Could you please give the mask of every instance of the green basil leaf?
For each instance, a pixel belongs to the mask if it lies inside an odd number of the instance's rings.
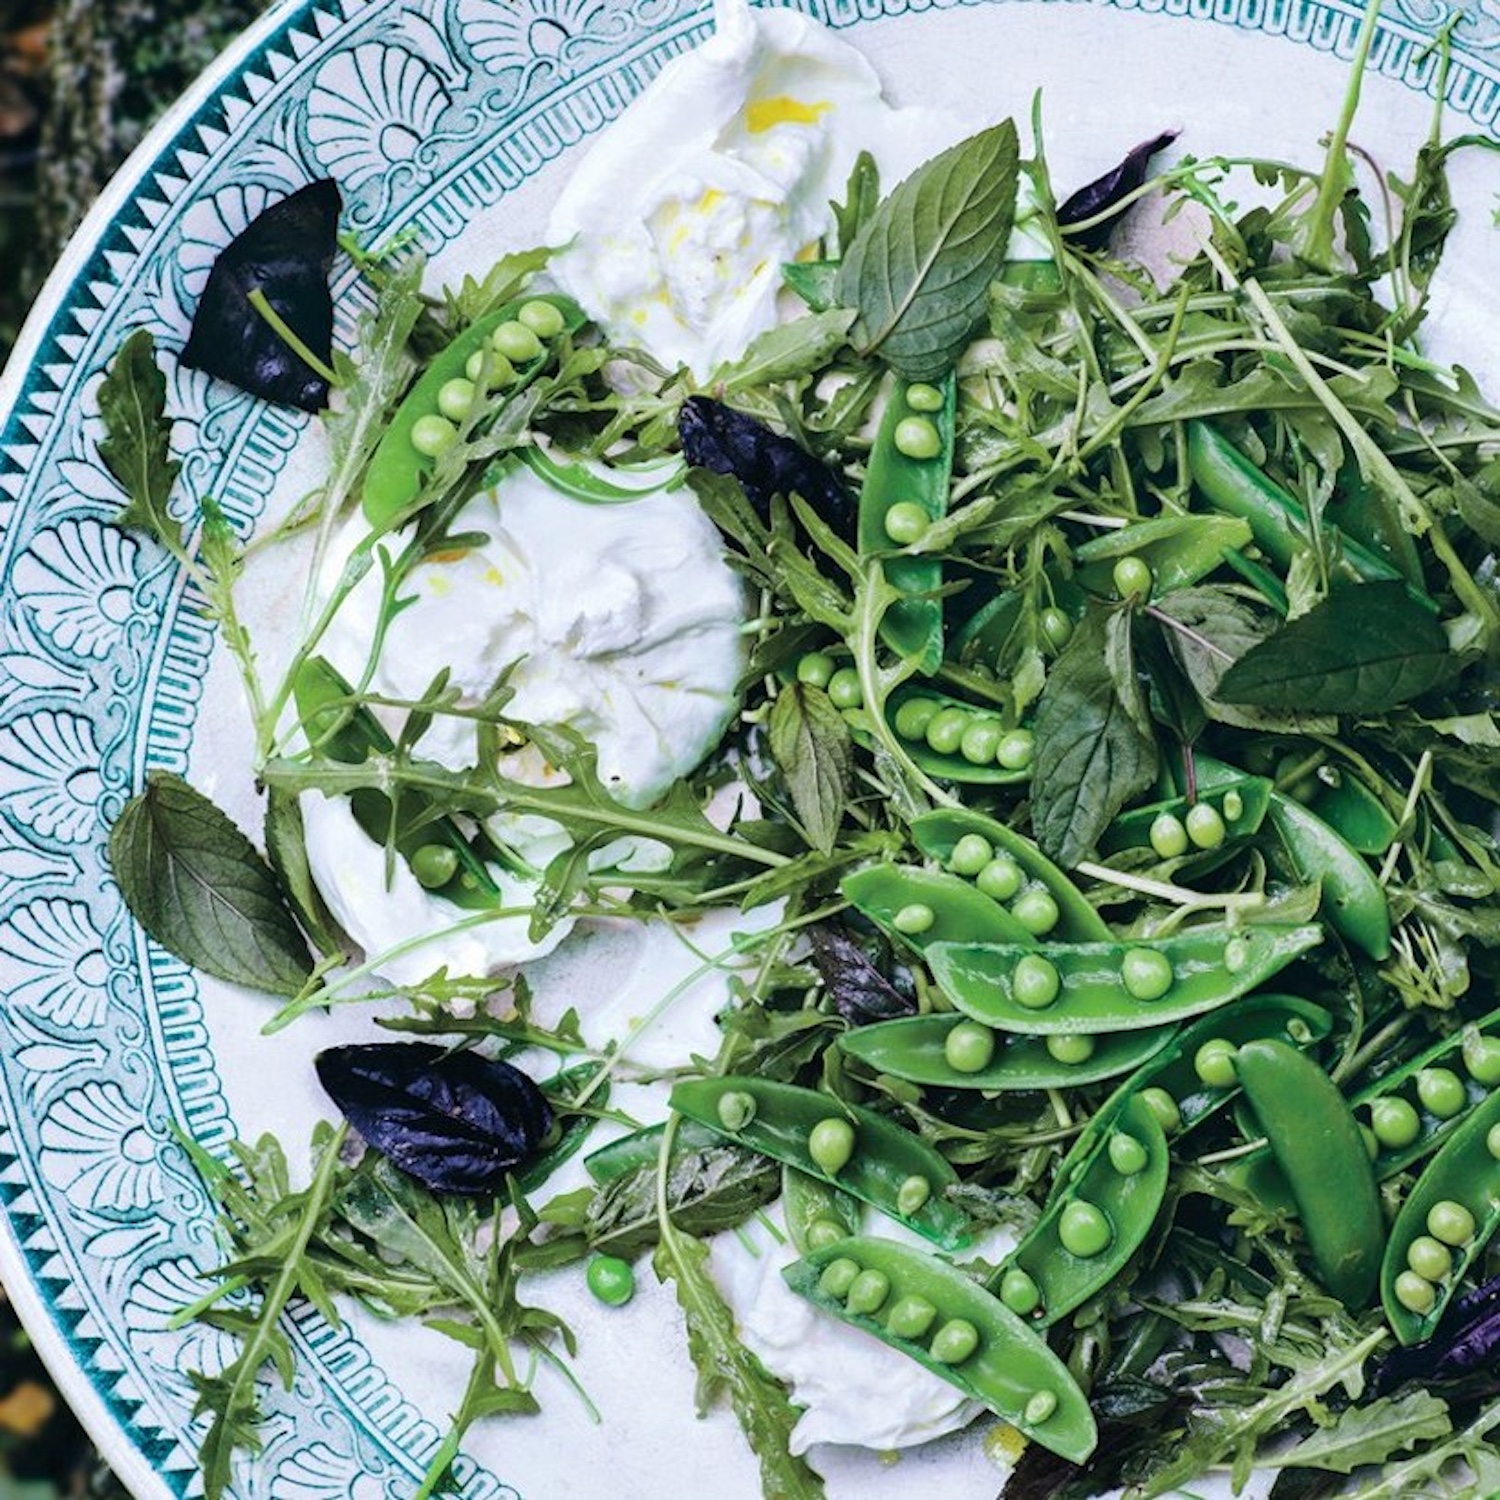
[[[1222,676],[1218,695],[1231,702],[1274,708],[1300,708],[1329,713],[1374,713],[1405,703],[1448,681],[1458,666],[1440,622],[1411,598],[1403,582],[1389,581],[1337,589],[1307,612],[1246,653]]]
[[[310,976],[312,964],[305,941],[288,908],[275,875],[247,838],[220,809],[177,776],[155,770],[148,775],[146,789],[128,803],[109,834],[110,865],[127,906],[151,937],[176,956],[208,974],[264,992],[294,996]]]
[[[99,403],[106,434],[98,444],[99,457],[127,494],[127,504],[116,519],[121,526],[145,530],[178,555],[183,550],[181,526],[168,512],[168,500],[181,466],[169,453],[171,424],[165,413],[166,380],[155,362],[153,337],[147,329],[137,329],[124,341],[99,388]]]
[[[952,367],[987,311],[988,289],[1003,265],[1012,226],[1019,169],[1019,151],[1015,124],[1007,119],[939,154],[898,185],[867,219],[845,253],[837,282],[839,302],[858,311],[851,339],[861,354],[877,353],[903,378],[920,381],[936,379]]]
[[[1112,635],[1118,652],[1118,629],[1112,632],[1104,611],[1087,613],[1052,669],[1040,698],[1034,724],[1036,740],[1032,790],[1034,831],[1043,851],[1064,866],[1073,866],[1088,855],[1106,826],[1124,804],[1152,784],[1158,757],[1154,739],[1142,731],[1143,705],[1124,701],[1106,658]]]
[[[768,728],[771,755],[781,770],[797,813],[811,845],[825,854],[831,852],[842,821],[853,763],[852,746],[847,724],[824,691],[809,684],[795,683],[780,692],[771,710]]]

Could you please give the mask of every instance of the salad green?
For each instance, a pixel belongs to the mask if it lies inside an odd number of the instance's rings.
[[[788,1185],[796,1292],[938,1370],[1031,1438],[1005,1495],[1165,1494],[1212,1469],[1280,1468],[1279,1493],[1389,1495],[1493,1486],[1498,1322],[1440,1316],[1465,1283],[1489,1281],[1495,1173],[1493,994],[1499,964],[1500,415],[1465,372],[1438,367],[1414,343],[1453,214],[1444,168],[1461,141],[1427,140],[1383,227],[1354,185],[1347,144],[1359,68],[1321,169],[1190,157],[1064,227],[1040,142],[1026,162],[1010,121],[951,148],[887,194],[862,156],[816,257],[787,274],[807,306],[703,384],[601,340],[580,307],[545,293],[545,251],[522,253],[434,304],[416,257],[355,252],[379,292],[354,357],[335,351],[328,480],[276,536],[245,541],[211,505],[187,527],[174,514],[164,384],[147,334],[128,340],[103,383],[104,460],[128,497],[117,521],[155,536],[199,586],[246,688],[268,857],[186,782],[156,775],[115,825],[110,852],[124,896],[153,938],[205,971],[282,999],[268,1026],[392,993],[378,953],[355,953],[316,889],[297,799],[348,796],[367,838],[450,902],[454,930],[496,918],[495,868],[528,879],[531,939],[578,915],[673,921],[725,905],[778,914],[717,958],[732,990],[717,1057],[680,1059],[666,1127],[627,1118],[608,1093],[629,1055],[535,1020],[525,978],[433,972],[391,1030],[556,1065],[539,1083],[556,1123],[540,1160],[479,1197],[431,1191],[374,1151],[346,1159],[347,1125],[318,1130],[311,1185],[295,1189],[282,1144],[240,1145],[232,1167],[186,1143],[221,1211],[227,1261],[192,1315],[239,1339],[238,1360],[199,1383],[209,1500],[258,1441],[256,1382],[267,1364],[289,1384],[293,1353],[277,1322],[294,1297],[339,1320],[339,1296],[391,1317],[420,1317],[468,1351],[473,1373],[418,1495],[436,1493],[473,1422],[536,1409],[528,1371],[573,1352],[567,1325],[523,1300],[528,1278],[565,1269],[607,1302],[628,1301],[636,1258],[676,1286],[705,1403],[726,1396],[760,1459],[767,1494],[817,1497],[822,1480],[792,1448],[793,1402],[746,1345],[709,1270],[706,1236],[747,1220]],[[514,454],[545,476],[583,458],[630,466],[676,455],[753,596],[741,716],[702,768],[647,807],[617,796],[574,727],[516,721],[504,663],[478,703],[443,675],[401,702],[336,673],[321,654],[330,623],[364,577],[379,577],[383,604],[370,665],[420,563],[472,544],[459,517]],[[321,559],[336,523],[357,511],[366,529],[279,670],[269,673],[239,614],[235,585],[253,550],[306,539]],[[1165,281],[1107,249],[1108,219],[1136,202],[1193,224],[1193,252]],[[1016,275],[1004,259],[1023,177],[1053,258]],[[1444,1370],[1373,1394],[1371,1375],[1390,1348],[1423,1338]],[[498,814],[560,829],[567,847],[538,865],[492,830]],[[426,754],[435,721],[466,720],[489,753],[459,769]],[[603,1121],[625,1134],[587,1156],[588,1182],[565,1190],[550,1174]],[[920,1252],[876,1238],[851,1196],[937,1242]],[[528,780],[499,751],[529,746],[563,776]],[[728,820],[707,806],[730,783],[753,793]],[[1000,1226],[1016,1247],[993,1258],[982,1236]],[[436,1130],[420,1102],[401,1130]],[[1249,177],[1267,202],[1234,206]]]

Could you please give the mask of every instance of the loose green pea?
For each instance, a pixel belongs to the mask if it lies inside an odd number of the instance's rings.
[[[825,652],[818,651],[804,654],[798,662],[796,675],[799,682],[809,685],[824,688],[828,686],[836,670],[835,660]]]
[[[931,1184],[927,1178],[919,1174],[912,1174],[905,1178],[898,1188],[896,1202],[898,1213],[906,1217],[911,1217],[919,1212],[931,1197]]]
[[[1152,570],[1142,558],[1127,555],[1116,560],[1112,572],[1113,582],[1118,595],[1123,599],[1134,597],[1149,597],[1153,582]]]
[[[1393,1288],[1397,1301],[1408,1310],[1420,1316],[1430,1312],[1436,1304],[1436,1291],[1432,1283],[1413,1271],[1407,1270],[1396,1275]]]
[[[1162,858],[1173,858],[1185,853],[1189,845],[1187,831],[1181,819],[1171,812],[1165,810],[1153,819],[1148,836],[1152,849]]]
[[[1128,994],[1137,1000],[1150,1001],[1162,998],[1171,987],[1174,979],[1170,961],[1166,955],[1155,949],[1129,949],[1121,960],[1121,981]]]
[[[1020,1267],[1010,1267],[1002,1276],[999,1291],[1000,1301],[1020,1316],[1028,1316],[1040,1306],[1041,1300],[1040,1288],[1030,1274]]]
[[[1195,1072],[1201,1081],[1209,1087],[1228,1088],[1234,1085],[1236,1077],[1234,1059],[1236,1050],[1234,1044],[1226,1038],[1211,1038],[1203,1043],[1196,1052],[1193,1064]]]
[[[897,451],[909,458],[925,460],[937,457],[942,451],[942,439],[936,426],[928,417],[912,416],[903,419],[896,424],[892,440]]]
[[[847,1164],[853,1153],[855,1142],[855,1131],[849,1121],[838,1117],[830,1117],[815,1124],[808,1135],[807,1148],[811,1160],[827,1175],[834,1176]]]
[[[477,388],[474,382],[464,377],[455,377],[443,383],[438,392],[437,403],[440,413],[454,422],[460,422],[469,415],[477,394]]]
[[[413,875],[421,886],[426,889],[436,890],[447,884],[457,872],[458,862],[457,852],[449,846],[440,844],[428,844],[420,847],[412,854],[409,862]]]
[[[947,706],[939,709],[926,725],[924,736],[929,747],[939,754],[952,755],[959,750],[964,732],[969,726],[973,715],[966,709],[955,706]]]
[[[1012,997],[1017,1004],[1029,1009],[1038,1010],[1047,1008],[1056,1001],[1061,985],[1061,977],[1055,966],[1040,954],[1026,953],[1018,961],[1012,975]]]
[[[840,709],[852,709],[861,707],[863,703],[863,691],[858,672],[854,668],[846,667],[834,671],[827,683],[826,688],[830,701]]]
[[[966,1074],[980,1073],[991,1063],[996,1047],[996,1036],[992,1029],[976,1021],[965,1020],[956,1024],[944,1037],[944,1058],[955,1071]]]
[[[1005,732],[998,720],[976,716],[964,732],[960,741],[960,753],[963,759],[973,765],[987,765],[995,761],[1000,743]]]
[[[927,1299],[917,1294],[908,1294],[898,1298],[886,1316],[886,1327],[894,1336],[914,1341],[920,1340],[927,1334],[936,1318],[938,1309]]]
[[[1185,827],[1188,837],[1196,847],[1206,850],[1217,848],[1223,844],[1227,835],[1227,829],[1222,815],[1211,803],[1198,802],[1189,809],[1185,819]]]
[[[955,843],[948,860],[948,867],[955,873],[968,877],[976,877],[994,857],[993,847],[982,834],[970,833],[961,836]]]
[[[906,391],[906,403],[911,410],[926,413],[940,411],[945,403],[943,393],[937,388],[925,383],[916,383],[909,386]]]
[[[1054,650],[1059,650],[1066,645],[1073,632],[1073,622],[1066,612],[1056,607],[1048,607],[1042,611],[1039,621],[1041,632],[1046,643]]]
[[[1467,1094],[1461,1079],[1451,1070],[1444,1068],[1423,1068],[1416,1075],[1416,1091],[1423,1106],[1440,1119],[1452,1119],[1462,1113],[1467,1105]]]
[[[1475,1082],[1488,1088],[1500,1084],[1500,1037],[1486,1036],[1471,1032],[1464,1037],[1461,1047],[1462,1058],[1466,1069]]]
[[[723,1128],[733,1132],[741,1131],[754,1119],[757,1106],[753,1095],[741,1090],[733,1090],[723,1094],[718,1100],[716,1111]]]
[[[1432,1237],[1451,1247],[1460,1247],[1472,1240],[1477,1228],[1472,1212],[1464,1205],[1454,1200],[1442,1200],[1433,1205],[1428,1214],[1426,1227]]]
[[[457,438],[457,429],[453,422],[438,414],[424,414],[415,420],[410,431],[410,441],[413,448],[423,456],[436,458],[449,448]]]
[[[628,1261],[611,1255],[597,1255],[590,1260],[585,1274],[586,1284],[596,1299],[609,1306],[622,1306],[630,1301],[635,1291],[634,1269]]]
[[[1135,1137],[1124,1132],[1117,1132],[1110,1136],[1107,1149],[1110,1162],[1114,1169],[1123,1176],[1133,1176],[1146,1168],[1149,1158],[1146,1147]]]
[[[874,1314],[886,1301],[890,1292],[890,1282],[888,1276],[880,1270],[868,1268],[861,1271],[851,1285],[845,1299],[845,1305],[851,1313],[866,1315]]]
[[[1058,1398],[1052,1391],[1043,1389],[1036,1392],[1028,1399],[1023,1410],[1023,1419],[1027,1424],[1035,1426],[1045,1422],[1056,1412],[1058,1405]]]
[[[831,1218],[824,1217],[813,1220],[803,1231],[805,1240],[810,1250],[817,1250],[825,1248],[848,1236],[849,1231],[840,1221]]]
[[[1370,1127],[1379,1143],[1388,1150],[1406,1147],[1416,1141],[1422,1130],[1420,1114],[1407,1099],[1394,1096],[1375,1100],[1370,1109]]]
[[[995,753],[995,760],[1003,768],[1009,770],[1023,770],[1033,762],[1035,750],[1035,738],[1031,731],[1023,729],[1015,729],[1006,733],[1000,741]]]
[[[892,722],[897,735],[909,741],[924,739],[927,728],[933,718],[939,711],[940,705],[933,700],[915,697],[904,700],[896,710]]]
[[[561,311],[552,303],[534,299],[523,304],[517,312],[516,319],[536,334],[540,339],[549,340],[556,337],[564,328],[565,320]]]
[[[1160,1123],[1164,1131],[1169,1134],[1179,1129],[1182,1123],[1181,1111],[1176,1101],[1167,1090],[1159,1086],[1150,1086],[1141,1090],[1138,1096]]]
[[[935,925],[936,917],[933,908],[925,903],[913,902],[901,907],[891,919],[893,927],[900,933],[911,936],[919,935],[928,931]]]
[[[492,348],[515,364],[525,364],[537,358],[542,352],[542,344],[535,331],[524,323],[516,320],[509,320],[496,326],[491,335]]]
[[[967,1359],[977,1350],[979,1342],[978,1330],[967,1319],[953,1318],[944,1323],[933,1337],[928,1351],[931,1358],[938,1363],[956,1365]]]
[[[1013,916],[1033,936],[1043,936],[1052,931],[1060,919],[1060,908],[1055,898],[1044,887],[1034,886],[1018,896],[1010,908]]]
[[[979,873],[976,879],[976,885],[981,892],[995,900],[1004,902],[1016,895],[1024,881],[1024,875],[1018,862],[1008,854],[1001,854],[992,859]]]
[[[910,545],[920,540],[927,532],[931,523],[931,518],[921,505],[912,501],[901,501],[891,505],[884,514],[883,523],[886,534],[891,541],[903,546]]]
[[[818,1284],[821,1292],[833,1300],[844,1301],[862,1269],[856,1261],[848,1257],[839,1257],[829,1262],[820,1275]]]
[[[1486,1145],[1488,1153],[1492,1159],[1500,1160],[1500,1122],[1489,1129],[1486,1136]]]
[[[1090,1060],[1096,1049],[1098,1039],[1090,1033],[1052,1033],[1045,1036],[1045,1049],[1054,1060],[1067,1065],[1079,1065]]]
[[[1081,1258],[1091,1258],[1100,1254],[1108,1248],[1113,1239],[1113,1229],[1107,1217],[1099,1207],[1083,1199],[1077,1199],[1065,1205],[1058,1221],[1057,1228],[1058,1238],[1064,1249]]]
[[[1411,1270],[1428,1281],[1436,1283],[1445,1280],[1452,1272],[1453,1260],[1450,1248],[1432,1236],[1420,1235],[1413,1239],[1408,1247],[1407,1260]]]

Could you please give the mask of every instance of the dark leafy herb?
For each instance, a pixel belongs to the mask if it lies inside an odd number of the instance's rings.
[[[813,961],[823,980],[827,994],[839,1015],[856,1026],[917,1013],[915,999],[903,994],[880,971],[858,942],[852,936],[833,924],[823,922],[809,931]]]
[[[768,735],[771,754],[781,771],[797,815],[812,846],[826,853],[832,850],[842,822],[853,764],[853,749],[847,725],[824,691],[808,684],[793,683],[778,695],[769,718]]]
[[[1217,685],[1219,696],[1231,702],[1281,709],[1300,709],[1320,713],[1381,712],[1412,700],[1450,680],[1459,664],[1449,649],[1447,634],[1431,613],[1412,600],[1403,582],[1390,581],[1336,589],[1321,602],[1253,648],[1231,666]]]
[[[325,370],[332,360],[332,300],[328,282],[337,246],[337,225],[343,202],[335,181],[320,178],[265,209],[218,255],[196,310],[190,335],[179,359],[185,367],[202,370],[266,400],[317,413],[327,405],[331,386]],[[312,366],[251,300],[257,294],[323,367]]]
[[[709,397],[693,396],[683,403],[678,423],[683,454],[689,464],[738,479],[763,522],[769,521],[771,496],[800,494],[840,535],[852,538],[856,513],[841,477],[790,438],[777,433],[754,418]]]
[[[111,870],[129,909],[151,937],[184,961],[214,976],[271,994],[293,995],[302,989],[312,971],[311,955],[272,871],[248,839],[219,808],[177,776],[153,770],[143,791],[128,802],[110,832],[109,851]]]
[[[1069,226],[1104,215],[1144,184],[1150,159],[1177,138],[1178,130],[1167,130],[1131,149],[1117,165],[1070,195],[1057,209],[1057,222],[1062,226]],[[1070,236],[1073,242],[1088,250],[1101,250],[1107,245],[1113,221],[1107,220]]]
[[[1449,1306],[1432,1337],[1415,1346],[1395,1349],[1378,1364],[1371,1384],[1376,1393],[1391,1392],[1408,1383],[1423,1386],[1462,1383],[1466,1394],[1480,1397],[1500,1392],[1500,1278],[1493,1279],[1459,1297]]]
[[[475,1195],[498,1193],[505,1185],[506,1176],[533,1158],[550,1128],[552,1113],[544,1094],[529,1077],[508,1063],[483,1057],[472,1051],[451,1051],[425,1042],[352,1044],[324,1050],[315,1060],[319,1081],[361,1136],[393,1164],[435,1192]]]

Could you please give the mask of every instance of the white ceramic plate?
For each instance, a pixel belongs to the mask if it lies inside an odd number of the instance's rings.
[[[350,226],[368,242],[411,229],[443,279],[533,241],[577,153],[671,55],[704,36],[708,16],[697,0],[285,0],[181,102],[111,187],[50,282],[0,388],[0,1274],[70,1400],[140,1500],[192,1492],[199,1436],[188,1371],[223,1363],[222,1338],[167,1322],[215,1256],[208,1203],[173,1134],[186,1129],[212,1149],[271,1128],[295,1151],[322,1109],[306,1059],[332,1037],[365,1033],[368,1017],[310,1022],[269,1041],[258,1036],[264,1006],[199,979],[142,940],[107,877],[104,832],[150,766],[179,770],[250,819],[242,707],[197,604],[154,548],[108,524],[120,496],[97,459],[97,381],[123,336],[138,325],[178,348],[215,252],[271,199],[317,175],[340,180]],[[1082,182],[1167,123],[1183,126],[1186,150],[1315,159],[1317,138],[1336,114],[1359,10],[1338,0],[1053,0],[831,0],[806,7],[859,41],[900,101],[954,104],[980,121],[1026,112],[1041,87],[1055,182]],[[565,1389],[544,1389],[546,1416],[476,1432],[462,1466],[463,1495],[648,1499],[684,1483],[686,1466],[729,1500],[758,1493],[757,1471],[730,1419],[694,1420],[690,1372],[668,1296],[649,1288],[622,1314],[580,1308],[581,1376],[604,1416],[596,1425]],[[294,1316],[299,1375],[291,1393],[266,1385],[265,1450],[242,1468],[238,1494],[281,1500],[397,1500],[412,1490],[460,1388],[462,1370],[440,1338],[361,1322],[336,1331],[305,1310]],[[1493,133],[1500,99],[1500,20],[1490,0],[1390,0],[1356,137],[1389,166],[1404,168],[1429,122],[1435,62],[1425,45],[1456,10],[1449,124]],[[214,496],[247,528],[316,481],[322,448],[314,426],[194,375],[173,374],[169,394],[186,497]],[[1495,165],[1461,159],[1455,188],[1470,212],[1455,242],[1438,325],[1446,353],[1494,375]],[[858,1454],[839,1459],[838,1494],[990,1500],[999,1482],[976,1430],[888,1465]],[[676,957],[627,934],[610,958],[628,1008],[661,992]],[[561,1000],[597,990],[601,939],[586,937],[546,970],[543,989]],[[280,596],[272,586],[256,607],[273,616]]]

